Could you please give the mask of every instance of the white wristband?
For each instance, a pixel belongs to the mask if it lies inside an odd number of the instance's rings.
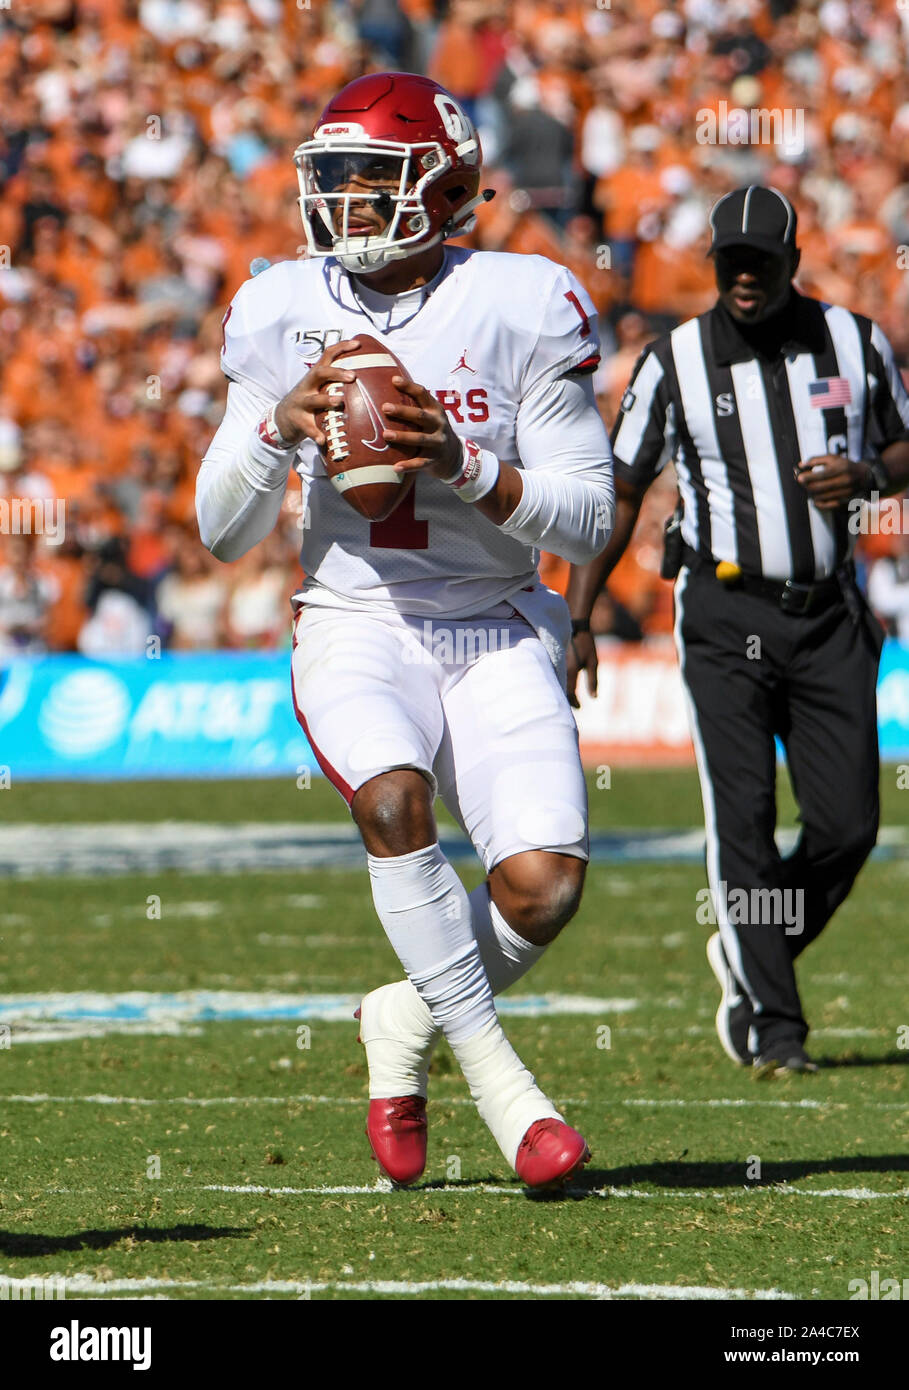
[[[461,470],[453,478],[444,480],[456,493],[461,500],[469,504],[478,501],[492,490],[498,480],[500,469],[499,459],[490,451],[481,449],[473,440],[463,440],[463,461]]]
[[[257,433],[260,440],[269,447],[277,450],[286,451],[298,448],[297,444],[287,442],[281,434],[275,422],[276,405],[272,405],[262,419],[258,422]]]

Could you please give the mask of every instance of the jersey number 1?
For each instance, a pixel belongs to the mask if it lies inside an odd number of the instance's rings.
[[[582,321],[581,337],[585,338],[591,334],[590,325],[586,314],[575,292],[569,291],[563,295],[573,306],[577,311]]]
[[[370,527],[370,546],[375,548],[424,550],[428,548],[428,521],[417,519],[415,515],[415,504],[416,482],[390,516],[381,521],[372,523]]]

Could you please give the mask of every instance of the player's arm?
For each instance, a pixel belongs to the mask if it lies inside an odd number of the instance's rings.
[[[345,341],[332,346],[289,393],[277,400],[274,384],[243,324],[241,299],[238,295],[225,322],[225,341],[221,363],[230,380],[225,416],[202,462],[196,485],[196,510],[202,543],[219,559],[230,562],[245,554],[269,534],[278,520],[291,464],[301,443],[309,437],[320,447],[326,442],[313,413],[334,404],[323,388],[332,380],[353,380],[353,374],[332,365],[335,357],[357,344]]]
[[[589,376],[565,375],[554,380],[542,380],[524,395],[517,412],[516,439],[522,470],[502,463],[496,487],[475,505],[506,534],[575,563],[584,563],[600,552],[609,539],[613,525],[615,505],[611,449]]]
[[[623,397],[620,414],[613,429],[612,444],[614,460],[616,501],[615,521],[611,537],[603,552],[584,564],[572,564],[566,596],[572,620],[573,636],[567,655],[567,689],[570,702],[577,708],[576,683],[581,669],[585,671],[590,695],[597,694],[597,656],[595,642],[589,631],[590,616],[597,598],[630,542],[645,493],[675,441],[673,415],[662,366],[655,352],[648,348],[639,359]]]
[[[387,429],[384,436],[391,442],[412,442],[420,456],[394,466],[404,472],[424,468],[451,485],[463,502],[471,503],[503,531],[526,543],[581,563],[604,547],[612,526],[614,501],[609,441],[589,381],[568,376],[541,384],[526,394],[518,408],[516,437],[523,468],[519,469],[454,434],[439,403],[423,388],[398,377],[394,382],[416,402],[413,407],[383,407],[393,422],[410,424],[411,430]]]
[[[454,435],[441,406],[422,386],[396,382],[414,401],[413,406],[383,406],[391,424],[385,435],[392,442],[412,441],[419,456],[395,466],[403,472],[426,467],[507,534],[534,546],[582,563],[602,549],[612,528],[614,501],[609,441],[587,376],[599,361],[595,308],[585,290],[567,270],[550,266],[550,287],[538,319],[523,347],[517,384],[516,443],[521,469]]]
[[[281,449],[271,446],[258,434],[258,426],[274,402],[244,384],[230,382],[225,416],[203,459],[196,483],[195,503],[201,541],[219,559],[226,562],[236,560],[266,537],[276,524],[282,503],[291,462],[297,448]]]
[[[509,536],[578,564],[588,561],[605,547],[612,530],[615,508],[612,457],[608,436],[596,403],[590,376],[600,361],[596,309],[585,289],[571,272],[560,267],[550,282],[534,341],[524,361],[520,377],[515,436],[521,469],[502,464],[496,486],[477,506]]]

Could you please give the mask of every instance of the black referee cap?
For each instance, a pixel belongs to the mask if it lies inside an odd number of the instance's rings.
[[[797,216],[794,208],[787,198],[775,188],[755,185],[737,189],[721,198],[712,209],[710,220],[713,236],[709,254],[734,245],[747,245],[775,255],[782,255],[795,247]]]

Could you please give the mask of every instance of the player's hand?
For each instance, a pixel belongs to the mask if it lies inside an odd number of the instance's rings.
[[[591,633],[578,633],[570,639],[566,652],[567,682],[567,692],[570,705],[574,708],[580,708],[577,696],[577,681],[581,671],[585,670],[588,690],[592,698],[597,695],[597,655],[595,641]]]
[[[352,382],[355,378],[355,373],[333,364],[336,357],[357,348],[360,341],[354,339],[341,341],[328,347],[307,373],[275,407],[275,424],[282,437],[290,442],[297,443],[306,438],[313,440],[321,450],[328,441],[316,422],[315,412],[343,405],[343,399],[326,395],[325,387],[333,381]]]
[[[796,479],[819,509],[833,509],[843,505],[862,491],[869,481],[869,466],[867,462],[851,460],[842,456],[828,454],[814,457],[799,463],[795,471]]]
[[[413,405],[382,403],[382,413],[392,421],[391,427],[383,431],[385,439],[399,447],[413,447],[414,457],[394,465],[398,472],[408,472],[425,469],[441,479],[449,479],[460,470],[463,454],[461,441],[452,429],[444,409],[435,397],[424,387],[403,377],[395,376],[392,383],[413,400]]]

